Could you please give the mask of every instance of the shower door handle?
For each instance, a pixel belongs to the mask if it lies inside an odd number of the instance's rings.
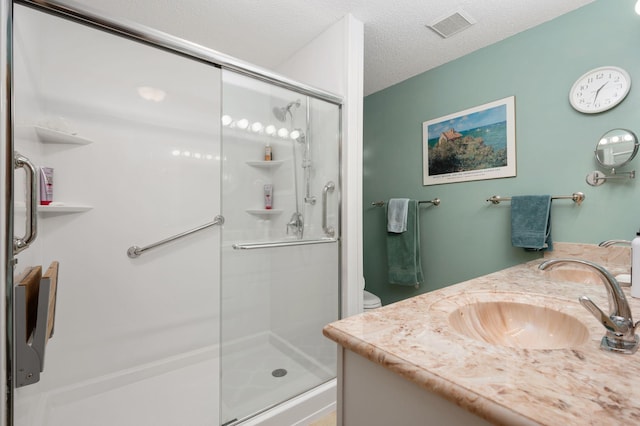
[[[323,188],[322,193],[322,226],[323,230],[327,236],[334,237],[335,233],[335,229],[332,227],[327,225],[327,218],[328,214],[327,203],[327,192],[333,192],[335,188],[335,184],[330,180]]]
[[[37,172],[35,167],[31,161],[26,157],[15,151],[14,158],[14,170],[21,168],[25,169],[26,179],[26,192],[27,196],[26,205],[26,214],[25,235],[21,238],[13,237],[13,254],[15,255],[27,248],[35,239],[37,235]]]

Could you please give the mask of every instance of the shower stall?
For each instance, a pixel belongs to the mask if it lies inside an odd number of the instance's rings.
[[[8,182],[12,212],[7,221],[11,240],[6,254],[8,370],[5,378],[9,389],[7,425],[32,426],[308,424],[308,419],[327,411],[335,400],[336,347],[321,335],[322,326],[340,317],[341,97],[301,84],[162,33],[53,2],[18,1],[13,3],[11,72],[13,103],[10,111],[15,170]],[[58,264],[57,285],[30,317],[32,305],[15,296],[30,291],[28,279],[38,265],[44,270]],[[38,192],[43,167],[53,168],[53,202],[41,206]],[[34,330],[43,324],[49,327],[41,350],[34,342],[42,337]],[[25,363],[24,353],[32,354],[38,365]],[[274,417],[286,410],[296,412],[295,417]]]
[[[338,318],[339,257],[337,239],[339,202],[336,184],[339,178],[339,123],[337,105],[234,73],[222,71],[222,212],[226,220],[222,236],[221,409],[223,424],[229,424],[328,381],[336,376],[336,350],[321,334],[324,325]],[[265,186],[271,187],[271,208],[265,208]],[[265,161],[266,146],[271,153]]]

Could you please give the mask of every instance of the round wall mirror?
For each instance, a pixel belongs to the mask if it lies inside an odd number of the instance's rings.
[[[623,129],[612,129],[603,135],[599,140],[596,146],[595,153],[596,160],[603,166],[611,168],[618,168],[630,162],[635,156],[638,150],[639,143],[635,134],[629,130]]]

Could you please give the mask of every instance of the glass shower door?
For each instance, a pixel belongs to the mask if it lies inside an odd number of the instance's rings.
[[[334,345],[322,336],[322,327],[339,317],[339,156],[340,112],[338,106],[231,72],[223,71],[222,104],[222,151],[223,155],[222,198],[223,214],[227,220],[223,232],[222,256],[221,355],[221,424],[231,425],[305,392],[336,377],[336,353]]]
[[[44,370],[37,382],[15,390],[15,426],[140,426],[210,425],[219,422],[219,363],[220,227],[215,226],[130,257],[128,247],[144,247],[212,221],[220,212],[220,69],[193,60],[21,6],[15,6],[15,149],[39,166],[54,168],[53,204],[38,207],[38,237],[29,249],[19,253],[16,275],[30,266],[43,265],[43,273],[52,261],[60,261],[54,331],[47,346]],[[16,182],[15,224],[24,224],[23,183]],[[17,181],[25,176],[16,172]]]

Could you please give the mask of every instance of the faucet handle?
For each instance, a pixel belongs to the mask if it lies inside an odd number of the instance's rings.
[[[628,319],[624,319],[621,317],[611,317],[606,314],[587,296],[581,296],[579,299],[580,304],[584,307],[609,331],[616,334],[623,334],[629,331]]]
[[[602,311],[591,299],[586,296],[581,296],[578,301],[600,321],[607,331],[606,335],[601,339],[601,348],[610,351],[627,354],[632,354],[636,352],[640,343],[640,338],[634,334],[635,328],[640,321],[634,325],[631,319],[613,315],[609,316]]]

